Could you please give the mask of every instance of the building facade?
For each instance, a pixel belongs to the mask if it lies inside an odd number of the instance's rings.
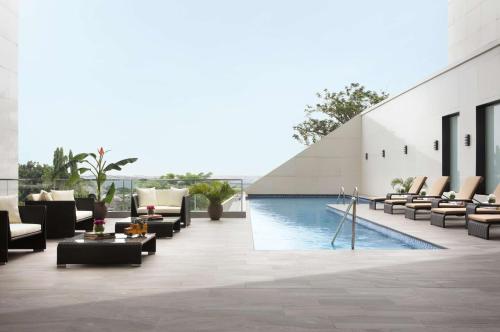
[[[500,0],[449,0],[449,63],[448,67],[401,93],[367,110],[327,136],[317,143],[309,147],[254,183],[247,191],[251,194],[337,194],[341,185],[349,191],[357,185],[365,195],[379,195],[391,191],[390,183],[393,178],[421,175],[427,175],[430,182],[440,175],[450,175],[452,179],[450,189],[457,191],[462,180],[469,175],[485,175],[485,181],[480,191],[484,193],[491,192],[500,181]]]
[[[17,178],[18,172],[18,117],[17,86],[17,76],[18,22],[18,5],[16,0],[0,0],[0,152],[0,178]],[[0,181],[0,187],[8,184],[4,181]],[[4,188],[0,188],[1,192],[5,192]]]

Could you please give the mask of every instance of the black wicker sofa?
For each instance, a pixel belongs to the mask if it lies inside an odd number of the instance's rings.
[[[191,196],[187,195],[183,197],[182,202],[180,207],[172,207],[167,210],[156,209],[154,213],[160,214],[163,216],[181,216],[181,226],[184,228],[191,224],[190,207],[189,209],[190,203],[190,197]],[[148,214],[145,210],[140,208],[138,196],[137,194],[133,194],[131,198],[131,217],[137,217],[140,215]]]
[[[75,234],[75,230],[82,230],[91,231],[93,227],[94,217],[94,198],[75,198],[75,201],[34,201],[26,200],[25,203],[28,206],[45,206],[47,210],[47,238],[60,238],[73,237]]]
[[[42,251],[46,249],[46,206],[19,206],[19,210],[22,223],[20,224],[10,224],[9,219],[8,211],[0,211],[0,265],[6,264],[8,260],[8,253],[9,249],[30,249],[34,251]]]

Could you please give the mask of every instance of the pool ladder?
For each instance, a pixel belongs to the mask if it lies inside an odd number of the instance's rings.
[[[342,204],[345,204],[345,191],[344,186],[340,186],[339,195],[338,193],[337,200],[337,204],[339,204],[341,197],[342,199]]]
[[[355,246],[356,223],[356,209],[359,197],[358,187],[355,187],[350,202],[336,231],[331,242],[331,245],[334,246],[334,243],[340,232],[344,224],[352,207],[352,220],[351,249],[354,250]],[[342,185],[341,189],[345,197],[344,187]],[[340,193],[338,197],[340,199]]]

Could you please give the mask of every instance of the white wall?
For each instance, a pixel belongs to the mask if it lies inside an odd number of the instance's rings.
[[[18,5],[16,0],[0,0],[0,178],[17,178],[18,172],[18,139],[17,94],[17,56],[18,12],[17,14]],[[0,188],[0,193],[3,193],[4,188]]]
[[[453,63],[459,60],[462,60],[492,44],[496,43],[500,38],[500,0],[448,0],[448,47],[449,63]]]
[[[359,186],[361,181],[361,171],[359,159],[361,145],[361,117],[358,116],[322,139],[322,140],[306,149],[251,185],[246,192],[250,194],[330,194],[339,193],[339,186],[344,185],[347,191],[351,191],[354,186]]]
[[[447,71],[393,99],[363,114],[362,139],[362,153],[367,152],[377,157],[362,162],[362,191],[367,194],[380,194],[390,190],[389,181],[396,176],[428,175],[432,179],[441,175],[442,147],[442,116],[460,112],[459,123],[459,166],[461,179],[476,174],[475,164],[476,156],[475,146],[476,132],[476,107],[491,102],[500,100],[500,45],[494,49]],[[467,148],[464,143],[466,133],[472,136],[472,144]],[[440,146],[439,152],[433,150],[433,140],[439,140]],[[403,155],[403,145],[409,145],[409,155]],[[385,147],[388,157],[382,158],[379,151]]]

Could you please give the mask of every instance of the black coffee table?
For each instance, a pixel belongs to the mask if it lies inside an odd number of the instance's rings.
[[[140,266],[142,262],[142,252],[146,252],[150,255],[154,255],[156,251],[156,238],[155,234],[146,234],[145,237],[139,237],[127,238],[125,234],[116,234],[116,239],[96,240],[88,240],[84,239],[84,235],[80,234],[72,238],[66,239],[60,242],[57,247],[57,267],[64,267],[68,264],[130,264],[134,266]]]
[[[158,238],[167,237],[173,237],[174,231],[178,233],[181,229],[181,218],[176,216],[177,217],[165,217],[160,220],[155,220],[147,221],[148,229],[147,228],[148,233],[155,233]],[[125,228],[129,227],[132,221],[138,218],[134,217],[131,217],[115,223],[115,233],[123,233]]]

